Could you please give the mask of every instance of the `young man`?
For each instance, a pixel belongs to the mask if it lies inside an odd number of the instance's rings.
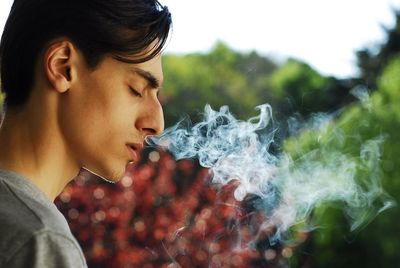
[[[4,30],[0,47],[1,88],[5,95],[5,112],[0,131],[0,267],[86,267],[82,251],[70,231],[66,221],[53,204],[54,200],[68,183],[84,168],[103,178],[115,182],[124,176],[126,165],[135,163],[146,136],[160,134],[163,129],[163,112],[157,96],[163,79],[160,54],[168,36],[171,23],[170,12],[156,0],[15,0]]]

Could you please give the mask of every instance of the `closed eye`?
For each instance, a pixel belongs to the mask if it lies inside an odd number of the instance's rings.
[[[129,87],[131,91],[134,95],[134,96],[138,97],[142,97],[142,95],[135,89],[130,86]]]

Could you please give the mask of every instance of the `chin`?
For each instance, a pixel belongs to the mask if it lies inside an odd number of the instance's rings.
[[[114,168],[115,169],[92,169],[84,167],[82,168],[86,170],[94,176],[105,181],[112,183],[116,183],[122,179],[126,172],[126,168],[124,166],[123,168],[118,170]]]

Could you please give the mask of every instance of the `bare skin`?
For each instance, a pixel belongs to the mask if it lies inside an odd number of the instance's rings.
[[[28,101],[24,106],[7,110],[0,131],[0,169],[17,172],[32,181],[50,200],[54,200],[83,167],[110,181],[117,181],[123,177],[128,162],[135,162],[146,135],[158,135],[163,131],[164,125],[162,108],[157,97],[163,78],[160,55],[144,63],[134,65],[120,62],[107,55],[93,71],[88,67],[82,54],[69,40],[61,39],[52,42],[38,60],[32,92]]]

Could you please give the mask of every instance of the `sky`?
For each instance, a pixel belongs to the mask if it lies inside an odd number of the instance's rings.
[[[162,4],[167,5],[173,16],[173,32],[166,49],[166,53],[176,53],[207,52],[214,46],[217,41],[221,41],[237,51],[248,52],[254,50],[261,54],[281,62],[288,57],[292,57],[305,61],[322,74],[335,76],[339,78],[351,77],[357,74],[355,51],[367,47],[375,47],[385,41],[383,26],[391,28],[395,22],[393,8],[400,8],[400,0],[251,0],[243,1],[221,0],[159,0]],[[0,0],[0,28],[2,30],[13,0]]]

